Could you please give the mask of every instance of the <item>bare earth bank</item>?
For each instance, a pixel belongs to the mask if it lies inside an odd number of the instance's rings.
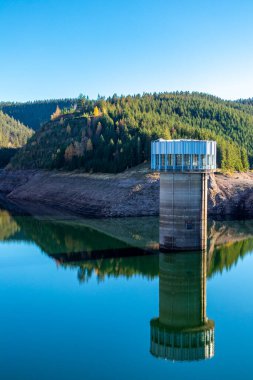
[[[90,174],[75,172],[31,170],[24,171],[0,171],[0,195],[13,202],[28,202],[41,204],[85,216],[102,217],[141,216],[159,215],[159,174],[150,172],[145,164],[138,167],[116,175],[110,174]],[[221,174],[211,175],[209,179],[208,209],[209,215],[224,217],[228,216],[253,218],[253,173],[237,173],[230,176]]]

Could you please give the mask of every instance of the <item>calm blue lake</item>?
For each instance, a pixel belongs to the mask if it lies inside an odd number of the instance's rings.
[[[253,222],[210,222],[208,248],[206,255],[193,253],[174,255],[159,254],[157,250],[158,236],[158,218],[123,219],[119,221],[66,221],[26,216],[13,216],[4,210],[0,210],[0,378],[4,380],[79,379],[225,379],[252,379],[253,333],[253,254]]]

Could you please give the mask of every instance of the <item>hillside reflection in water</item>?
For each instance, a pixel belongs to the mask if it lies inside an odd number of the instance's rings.
[[[7,210],[0,210],[0,258],[2,279],[0,283],[3,303],[2,325],[7,328],[2,333],[2,350],[7,347],[1,360],[0,374],[6,379],[31,378],[43,379],[46,369],[40,375],[37,371],[40,366],[36,356],[32,366],[28,357],[24,359],[20,345],[10,346],[19,337],[21,343],[28,336],[25,346],[28,354],[33,356],[32,349],[33,334],[40,338],[41,345],[39,351],[44,358],[45,366],[52,371],[52,364],[45,350],[46,345],[54,335],[53,347],[61,353],[63,347],[78,345],[81,353],[89,357],[89,361],[95,365],[94,356],[97,350],[106,350],[104,338],[100,341],[101,347],[94,346],[93,341],[98,343],[102,333],[110,339],[105,356],[109,368],[112,357],[118,362],[117,367],[123,366],[122,357],[133,360],[130,346],[138,353],[139,359],[135,376],[129,367],[121,378],[140,377],[140,367],[148,379],[168,372],[156,358],[179,362],[180,367],[170,367],[169,372],[178,378],[184,378],[188,372],[187,362],[202,363],[203,359],[214,359],[205,361],[210,372],[203,371],[203,367],[191,367],[190,376],[196,374],[209,378],[218,369],[226,371],[225,364],[229,359],[224,352],[222,364],[219,348],[227,345],[219,331],[224,324],[217,311],[223,301],[216,290],[216,302],[212,295],[207,295],[207,279],[219,287],[221,295],[227,284],[221,280],[225,274],[239,266],[238,277],[246,259],[253,250],[253,221],[209,221],[208,236],[208,252],[202,253],[158,254],[158,218],[132,218],[116,220],[65,220],[50,217],[12,216]],[[12,371],[8,377],[7,364],[13,354],[17,361],[16,367],[22,377]],[[63,345],[57,331],[67,324],[72,326]],[[76,363],[75,376],[81,376],[81,362],[77,363],[73,353],[69,354],[70,363]],[[96,368],[96,377],[90,374],[87,378],[114,378]],[[70,378],[71,368],[65,363],[65,371],[58,370],[62,378]],[[28,297],[31,292],[42,299],[43,311],[39,300]],[[86,342],[83,346],[76,342],[79,334]],[[29,362],[35,372],[36,378],[29,375]],[[233,279],[236,287],[233,291],[236,298],[238,278]],[[43,325],[44,337],[38,329],[39,323]],[[79,329],[89,323],[89,331]],[[56,333],[52,331],[52,324],[57,327]],[[253,315],[253,306],[247,315]],[[229,318],[223,309],[223,317]],[[237,373],[236,367],[230,377]],[[38,315],[39,309],[44,317]],[[206,309],[211,302],[210,310]],[[18,281],[22,285],[17,288]]]
[[[56,261],[59,266],[74,268],[78,267],[78,277],[81,282],[87,282],[94,272],[100,281],[107,276],[117,277],[121,275],[128,277],[132,275],[139,274],[151,279],[159,275],[158,239],[158,218],[153,217],[116,219],[108,220],[75,220],[65,221],[51,218],[35,218],[31,216],[12,216],[8,211],[0,210],[0,241],[9,242],[20,241],[33,243],[40,247],[41,251]],[[210,221],[208,231],[207,270],[207,276],[211,277],[216,273],[220,273],[224,270],[228,270],[247,254],[253,250],[253,221]]]

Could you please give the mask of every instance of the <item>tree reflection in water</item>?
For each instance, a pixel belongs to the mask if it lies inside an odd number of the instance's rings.
[[[130,277],[138,274],[151,279],[158,276],[159,272],[158,239],[158,218],[133,218],[104,221],[84,221],[88,224],[83,225],[81,220],[65,221],[50,219],[41,219],[30,216],[11,216],[6,210],[0,210],[0,240],[7,242],[15,240],[31,241],[41,248],[42,252],[54,259],[62,268],[77,269],[79,282],[87,282],[95,274],[99,282],[108,277],[116,277],[121,276]],[[247,254],[253,251],[253,221],[236,221],[216,222],[209,222],[207,262],[207,277],[211,277],[216,273],[220,273],[224,270],[228,270]],[[94,229],[97,224],[100,230]]]
[[[150,324],[151,332],[151,341],[150,352],[156,357],[173,360],[186,361],[211,358],[214,354],[214,322],[206,317],[206,278],[210,277],[229,269],[245,256],[253,251],[253,221],[209,222],[208,239],[208,250],[204,253],[196,253],[158,254],[158,218],[131,218],[122,220],[96,221],[73,220],[65,221],[52,218],[37,218],[30,216],[13,216],[5,210],[0,210],[0,240],[6,243],[14,241],[25,241],[34,243],[40,248],[42,252],[54,260],[61,268],[76,270],[79,282],[86,283],[93,275],[100,282],[112,277],[122,276],[129,278],[135,275],[142,276],[150,280],[159,277],[159,316],[151,320]]]

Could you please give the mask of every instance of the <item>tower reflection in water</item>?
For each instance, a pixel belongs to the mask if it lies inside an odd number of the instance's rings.
[[[151,331],[151,345],[150,350],[152,355],[156,357],[176,361],[191,361],[207,359],[214,356],[214,322],[206,317],[206,268],[207,256],[206,252],[187,253],[169,253],[171,254],[160,253],[159,264],[159,318],[152,319],[150,323]]]

